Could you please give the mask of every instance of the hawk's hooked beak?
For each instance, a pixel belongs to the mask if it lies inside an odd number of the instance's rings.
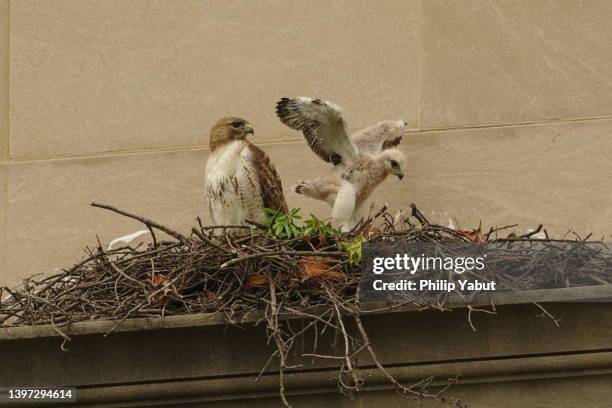
[[[249,124],[245,124],[244,126],[244,130],[245,134],[249,134],[253,135],[254,134],[254,130],[252,126]]]
[[[402,173],[399,169],[398,171],[394,171],[394,174],[399,178],[397,179],[402,180],[404,176],[403,171]]]

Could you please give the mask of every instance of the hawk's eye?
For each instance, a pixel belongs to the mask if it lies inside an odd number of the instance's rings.
[[[399,166],[398,162],[394,160],[390,160],[392,161],[390,163],[393,168],[398,168]]]
[[[235,121],[237,122],[232,122],[231,125],[233,128],[239,128],[244,124],[241,122]]]

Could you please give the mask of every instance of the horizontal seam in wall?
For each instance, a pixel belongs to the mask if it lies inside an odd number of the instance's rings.
[[[419,129],[420,134],[421,133],[445,131],[464,130],[490,128],[508,128],[519,127],[562,124],[573,123],[599,121],[604,121],[612,119],[612,116],[600,116],[598,117],[574,118],[533,121],[519,122],[503,124],[495,124],[469,125],[462,125],[446,127],[433,128]]]
[[[210,151],[209,147],[207,143],[206,145],[188,145],[168,147],[158,148],[150,148],[126,150],[108,151],[91,154],[76,155],[68,156],[46,156],[34,158],[12,158],[7,161],[13,163],[18,163],[44,161],[77,160],[84,159],[103,158],[136,155],[140,155],[166,153],[197,151]],[[263,142],[259,143],[255,142],[258,146],[266,146],[284,144],[295,144],[304,142],[301,138],[295,137],[296,140],[285,138],[275,141]]]
[[[28,162],[46,161],[67,160],[102,158],[136,155],[196,151],[209,151],[208,143],[205,145],[189,145],[169,147],[108,151],[98,153],[66,156],[59,155],[53,156],[43,156],[35,158],[9,158],[8,162],[17,162],[21,163]],[[425,134],[446,131],[453,131],[485,129],[506,128],[533,126],[552,125],[583,122],[604,121],[612,119],[612,116],[601,116],[603,117],[579,118],[571,119],[525,122],[520,122],[508,124],[491,124],[459,126],[421,129],[411,129],[409,133],[416,134]],[[282,144],[292,144],[303,143],[304,141],[299,135],[292,138],[283,136],[280,140],[255,143],[260,146],[270,146]]]
[[[385,368],[421,367],[426,366],[450,364],[461,364],[473,362],[487,362],[507,360],[522,360],[546,357],[576,356],[603,353],[611,353],[612,349],[607,348],[599,349],[532,353],[509,355],[478,357],[434,360],[385,364]],[[231,374],[223,374],[204,376],[182,377],[175,377],[170,381],[167,379],[151,379],[144,381],[122,381],[110,384],[85,384],[78,386],[81,388],[102,388],[110,386],[123,386],[173,382],[182,382],[202,380],[221,380],[235,378],[239,378],[260,376],[265,377],[278,375],[278,370],[271,370],[262,372],[247,372]],[[321,367],[319,368],[312,368],[288,370],[286,374],[322,373],[335,370],[335,367]],[[361,366],[361,369],[374,369],[377,367],[373,364]]]

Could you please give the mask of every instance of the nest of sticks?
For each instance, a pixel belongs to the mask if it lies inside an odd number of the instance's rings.
[[[116,324],[106,335],[130,318],[167,316],[202,313],[223,314],[231,325],[254,321],[265,324],[269,341],[276,347],[267,365],[277,360],[280,383],[280,399],[289,408],[284,385],[284,374],[305,358],[331,360],[338,363],[338,386],[341,392],[351,394],[364,386],[366,376],[358,363],[360,357],[381,371],[403,398],[431,398],[456,407],[466,406],[464,401],[447,396],[445,392],[457,379],[452,377],[432,391],[433,377],[409,385],[400,384],[380,363],[361,317],[366,314],[398,308],[396,303],[376,309],[363,310],[360,298],[360,268],[351,247],[364,241],[391,240],[404,243],[427,242],[487,244],[491,243],[533,241],[533,236],[546,231],[541,227],[522,236],[509,231],[515,225],[483,231],[454,229],[432,223],[413,204],[407,216],[393,216],[384,208],[362,220],[350,233],[307,235],[285,239],[270,233],[270,226],[263,224],[207,226],[200,222],[186,235],[154,221],[107,205],[93,203],[93,205],[142,222],[151,231],[152,243],[134,247],[127,245],[106,251],[100,243],[87,250],[88,256],[77,264],[58,273],[38,279],[28,278],[18,289],[0,288],[0,326],[51,325],[64,339],[63,350],[70,339],[70,325],[76,322],[96,320],[115,320]],[[507,289],[527,289],[548,280],[563,280],[566,286],[610,283],[604,271],[610,272],[612,257],[603,254],[597,267],[591,267],[588,279],[583,273],[573,274],[565,268],[562,276],[506,276]],[[317,348],[317,338],[327,331],[335,331],[338,345],[333,354],[321,354]],[[446,309],[445,300],[439,296],[429,300],[411,299],[405,301],[421,308]],[[496,313],[494,305],[489,309],[475,308],[466,302],[470,326],[472,312]],[[295,346],[307,336],[314,348],[306,353]],[[157,239],[156,230],[169,235],[172,239]],[[552,240],[547,237],[538,241],[553,244],[565,240]],[[540,305],[534,302],[556,324],[557,320]],[[299,330],[291,321],[301,320]],[[589,242],[576,236],[572,241]]]

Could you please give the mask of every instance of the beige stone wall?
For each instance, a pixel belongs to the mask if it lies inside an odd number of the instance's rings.
[[[206,216],[202,193],[203,169],[207,154],[207,131],[216,118],[231,114],[247,117],[256,127],[255,139],[272,157],[281,174],[289,203],[325,216],[330,212],[322,205],[302,200],[289,189],[297,180],[319,174],[325,169],[300,139],[276,120],[273,105],[279,96],[308,95],[329,99],[343,106],[353,130],[381,119],[404,118],[414,129],[401,146],[409,158],[408,176],[401,182],[389,180],[372,197],[378,203],[389,202],[395,209],[416,201],[432,220],[446,223],[450,214],[465,226],[519,223],[522,230],[543,222],[553,234],[563,234],[571,228],[583,235],[592,232],[599,236],[612,233],[612,27],[612,3],[606,0],[503,0],[323,1],[297,2],[288,1],[0,0],[0,283],[13,284],[28,274],[49,272],[77,261],[98,234],[104,242],[142,227],[136,223],[87,206],[92,201],[106,202],[185,230],[197,216]]]

